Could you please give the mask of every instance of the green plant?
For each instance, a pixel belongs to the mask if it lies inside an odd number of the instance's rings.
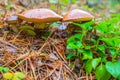
[[[26,77],[24,73],[20,72],[15,72],[14,75],[14,77],[16,77],[20,79],[24,79]]]
[[[71,53],[67,55],[67,59],[70,59],[75,57],[81,59],[83,62],[83,64],[85,67],[86,72],[89,74],[93,71],[94,72],[97,79],[100,80],[108,80],[112,77],[111,76],[120,80],[120,71],[119,73],[120,61],[118,59],[120,55],[120,33],[119,29],[120,27],[120,23],[119,18],[120,20],[120,15],[118,14],[114,14],[116,15],[112,15],[112,17],[108,19],[104,20],[106,21],[102,21],[96,26],[91,26],[93,25],[95,21],[88,22],[83,24],[73,23],[75,25],[82,28],[82,30],[77,30],[78,34],[76,34],[68,39],[67,42],[67,50],[68,48],[71,52]]]
[[[0,71],[4,72],[8,72],[9,70],[9,68],[7,67],[0,66]]]
[[[12,79],[13,75],[14,74],[8,72],[3,74],[4,79],[8,79],[6,80]]]
[[[3,78],[7,80],[21,80],[25,78],[27,76],[22,72],[17,72],[13,73],[9,72],[9,68],[8,67],[4,67],[0,66],[0,71],[5,72],[3,74]]]
[[[10,9],[14,8],[16,6],[13,4],[9,4],[4,6],[6,7],[5,8],[9,10]]]
[[[22,31],[28,34],[28,35],[35,36],[36,34],[34,31],[34,27],[30,26],[21,26],[20,29]]]
[[[67,6],[71,6],[71,4],[75,4],[78,0],[49,0],[49,3],[53,5],[50,6],[51,9],[58,10],[58,11],[67,9],[66,5]],[[57,6],[57,7],[56,8],[56,6]]]
[[[18,72],[12,73],[8,72],[3,74],[4,79],[9,80],[9,79],[16,80],[21,80],[25,78],[26,77],[24,73],[20,72]]]

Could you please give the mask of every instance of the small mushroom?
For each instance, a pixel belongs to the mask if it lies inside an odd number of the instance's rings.
[[[90,21],[95,17],[89,13],[82,10],[76,9],[75,9],[69,12],[63,17],[62,21],[64,22],[68,22],[69,23],[67,28],[68,34],[72,34],[70,33],[75,34],[76,33],[75,30],[81,30],[81,28],[80,27],[76,27],[76,25],[72,24],[70,24],[70,22],[74,22],[81,23]]]
[[[14,15],[9,17],[6,19],[6,22],[11,25],[12,29],[14,32],[18,32],[17,24],[18,20],[18,16]]]
[[[62,21],[65,22],[69,22],[70,21],[75,22],[79,22],[90,21],[95,17],[93,16],[89,13],[82,10],[76,9],[75,9],[69,12],[63,17]]]
[[[31,22],[32,22],[36,25],[34,26],[37,27],[41,29],[45,29],[46,27],[46,23],[54,22],[57,21],[62,20],[62,16],[61,16],[57,14],[53,11],[49,9],[43,8],[39,9],[34,9],[25,11],[19,14],[18,15],[19,18],[26,21]]]

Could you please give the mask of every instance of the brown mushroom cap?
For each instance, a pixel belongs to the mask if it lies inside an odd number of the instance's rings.
[[[62,21],[66,21],[64,22],[69,21],[78,22],[85,21],[89,21],[93,19],[94,17],[89,13],[82,10],[76,9],[75,9],[71,11],[64,16]]]
[[[42,23],[51,22],[58,21],[62,19],[62,16],[61,16],[57,14],[51,10],[49,9],[42,8],[40,9],[35,9],[24,11],[23,13],[19,14],[18,15],[19,18],[26,21],[37,23]]]
[[[8,24],[12,24],[17,23],[18,19],[18,16],[14,15],[15,16],[11,16],[6,19],[6,21]]]

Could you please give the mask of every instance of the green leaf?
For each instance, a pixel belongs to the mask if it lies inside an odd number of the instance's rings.
[[[119,74],[118,80],[120,80],[120,76]]]
[[[58,2],[61,2],[65,4],[66,5],[68,5],[70,0],[63,0],[65,1],[61,0]]]
[[[17,72],[13,75],[16,76],[21,79],[24,79],[26,77],[24,73],[20,72]]]
[[[100,24],[96,27],[95,27],[98,31],[103,32],[107,32],[108,30],[108,28],[105,22],[103,22],[99,23]]]
[[[49,25],[52,26],[58,27],[56,26],[58,26],[58,22],[54,22]]]
[[[67,7],[65,6],[61,6],[62,11],[63,10],[67,9]]]
[[[31,30],[27,30],[26,32],[28,35],[35,36],[37,34],[35,32]]]
[[[100,52],[100,56],[103,57],[105,56],[105,45],[98,45],[97,47]]]
[[[106,68],[107,70],[113,77],[118,78],[120,75],[120,61],[116,61],[114,62],[107,62],[106,64]]]
[[[97,79],[98,80],[109,80],[111,76],[107,70],[106,71],[105,65],[101,64],[103,65],[100,65],[100,66],[96,68],[95,75]]]
[[[22,80],[17,77],[18,76],[13,76],[12,80]]]
[[[48,36],[52,33],[49,31],[46,32],[42,35],[46,38],[48,38]]]
[[[111,14],[111,17],[119,17],[120,19],[120,14]]]
[[[3,72],[8,72],[9,70],[9,68],[8,67],[4,67],[3,70]]]
[[[5,8],[8,9],[14,8],[14,4],[8,4],[10,5],[6,5]]]
[[[96,39],[91,38],[90,41],[95,44],[98,42],[95,40]]]
[[[67,41],[68,45],[70,43],[75,43],[73,42],[80,41],[82,39],[82,35],[80,34],[75,34],[74,36],[70,37]]]
[[[67,45],[67,49],[78,49],[82,47],[82,43],[79,41],[74,42],[76,41],[72,42],[74,43],[70,43]]]
[[[102,38],[101,40],[108,44],[108,45],[112,46],[116,45],[115,44],[112,38]]]
[[[52,4],[56,4],[58,2],[55,0],[49,0],[49,3]]]
[[[82,47],[82,44],[80,40],[81,36],[81,34],[77,34],[73,36],[68,39],[67,42],[68,46],[67,44],[67,49],[77,49]]]
[[[56,8],[57,10],[56,5],[51,5],[49,8],[53,10],[56,10]]]
[[[94,21],[89,21],[91,22],[82,23],[84,24],[76,23],[71,23],[84,29],[92,30],[90,29],[92,29],[91,25],[94,24]]]
[[[106,57],[102,57],[101,60],[101,62],[107,62],[107,61]]]
[[[119,48],[120,43],[120,39],[118,37],[115,37],[111,38],[102,38],[101,40],[108,44],[109,45],[113,47],[114,47],[118,46]]]
[[[71,1],[74,5],[77,1],[75,0],[71,0]]]
[[[92,30],[93,28],[94,27],[90,26],[89,25],[88,30]]]
[[[110,52],[113,57],[115,54],[115,50],[114,49],[110,49]]]
[[[66,58],[69,59],[75,56],[75,54],[73,53],[69,53]]]
[[[9,73],[4,73],[3,76],[5,79],[12,79],[13,75],[14,74],[7,72]]]
[[[2,65],[1,67],[0,65],[0,71],[4,70],[3,69]]]
[[[88,60],[87,61],[85,64],[85,69],[88,74],[90,74],[92,70],[92,59]]]
[[[97,46],[98,50],[102,51],[104,54],[105,49],[105,45],[99,45]]]
[[[69,63],[69,65],[71,68],[75,68],[75,64],[73,63]]]
[[[92,59],[93,57],[93,55],[91,51],[89,50],[87,50],[82,53],[83,55],[82,59],[84,60],[87,59]]]
[[[34,30],[34,27],[30,26],[21,26],[20,29],[24,31],[29,30]]]
[[[92,46],[84,46],[85,50],[87,49],[87,50],[92,48],[90,47]]]
[[[94,58],[92,61],[92,66],[94,70],[100,62],[101,60],[101,58]]]

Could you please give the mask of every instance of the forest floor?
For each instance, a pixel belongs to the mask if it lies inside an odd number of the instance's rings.
[[[80,65],[80,67],[73,68],[69,66],[71,60],[66,59],[66,55],[70,52],[66,49],[67,44],[66,42],[69,37],[64,38],[60,37],[61,36],[56,37],[56,34],[47,37],[43,36],[41,36],[45,34],[38,35],[41,33],[39,33],[35,36],[30,36],[25,33],[21,31],[20,31],[17,33],[13,32],[11,29],[10,25],[7,24],[5,20],[6,20],[6,18],[10,16],[18,13],[24,10],[30,9],[33,8],[39,8],[43,6],[44,6],[47,8],[52,7],[52,4],[49,4],[49,2],[44,2],[39,6],[34,5],[34,4],[27,7],[19,2],[12,0],[13,1],[9,2],[0,3],[0,66],[6,67],[9,68],[9,72],[12,73],[19,72],[23,72],[26,76],[27,77],[23,80],[94,80],[96,79],[93,73],[89,75],[85,72],[84,67],[79,61],[77,58],[74,62],[74,65]],[[105,18],[105,17],[109,17],[109,14],[112,13],[118,13],[120,10],[120,5],[116,6],[113,8],[107,6],[103,6],[96,4],[99,7],[93,7],[89,8],[88,6],[84,6],[84,2],[80,4],[79,3],[71,5],[71,6],[68,5],[69,8],[58,10],[55,7],[53,10],[62,15],[68,11],[77,8],[79,8],[79,4],[81,9],[87,10],[92,14],[93,14],[98,21]],[[4,80],[3,77],[4,72],[0,72],[0,80]]]

